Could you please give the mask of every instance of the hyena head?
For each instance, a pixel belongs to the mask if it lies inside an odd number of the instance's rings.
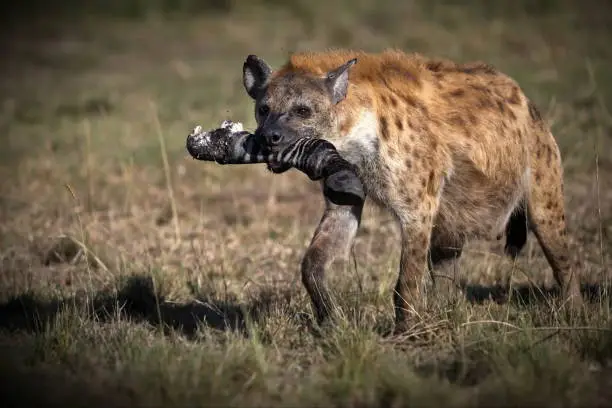
[[[254,55],[249,55],[243,66],[243,83],[248,95],[255,100],[255,116],[257,123],[256,135],[262,138],[270,150],[277,151],[301,137],[321,138],[334,133],[335,121],[332,107],[346,97],[348,86],[348,70],[357,60],[353,59],[320,77],[307,73],[289,71],[274,76],[272,70],[265,61]]]

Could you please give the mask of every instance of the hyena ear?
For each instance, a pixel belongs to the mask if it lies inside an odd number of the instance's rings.
[[[343,100],[346,97],[349,83],[349,68],[357,62],[357,58],[354,58],[337,68],[327,73],[325,80],[326,85],[330,93],[333,103],[336,104]]]
[[[243,65],[243,84],[247,93],[251,98],[255,99],[260,88],[266,83],[272,72],[272,70],[268,64],[262,59],[254,55],[248,55],[248,56]]]

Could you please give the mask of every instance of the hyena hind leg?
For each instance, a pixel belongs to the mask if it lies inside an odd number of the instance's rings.
[[[530,228],[534,233],[553,272],[555,280],[560,287],[564,301],[569,302],[570,307],[575,307],[583,304],[583,298],[580,290],[579,265],[570,258],[571,252],[566,227],[562,174],[559,161],[555,167],[548,166],[544,169],[534,170],[530,186],[530,192],[527,204],[527,214]]]
[[[327,198],[325,211],[301,263],[301,269],[302,281],[311,300],[317,322],[320,325],[327,321],[329,317],[333,315],[333,302],[325,281],[325,273],[331,264],[339,255],[343,256],[349,253],[354,241],[361,219],[363,204],[347,205],[335,205]]]

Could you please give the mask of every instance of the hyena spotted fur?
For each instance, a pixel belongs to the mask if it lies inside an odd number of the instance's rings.
[[[466,240],[506,235],[506,253],[514,258],[526,242],[528,231],[533,231],[544,252],[565,300],[573,306],[582,304],[576,265],[570,260],[564,206],[562,165],[559,149],[549,128],[536,108],[513,79],[485,63],[458,63],[390,50],[377,54],[345,50],[293,54],[285,65],[274,71],[262,58],[249,55],[243,66],[243,82],[247,92],[255,100],[256,132],[272,150],[281,148],[301,137],[323,138],[333,143],[343,158],[355,165],[368,197],[395,215],[401,232],[400,270],[394,293],[396,331],[406,330],[411,312],[422,306],[424,278],[427,271],[451,259],[459,257]],[[346,254],[352,246],[361,218],[363,204],[338,206],[327,200],[324,213],[301,264],[302,281],[311,299],[318,321],[323,323],[329,315],[331,299],[324,281],[325,272],[335,257]],[[287,170],[279,165],[278,172]]]

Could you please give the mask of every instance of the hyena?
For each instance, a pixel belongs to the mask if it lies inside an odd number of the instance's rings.
[[[490,238],[506,234],[506,253],[515,258],[526,242],[528,231],[533,231],[562,290],[563,299],[574,306],[582,303],[576,264],[570,260],[564,206],[562,164],[559,150],[553,135],[536,107],[513,79],[484,62],[460,63],[392,50],[376,54],[350,50],[294,53],[283,66],[274,71],[262,58],[249,55],[243,65],[243,84],[248,94],[255,102],[256,132],[271,150],[279,150],[301,137],[323,138],[333,143],[342,157],[355,166],[368,197],[394,215],[401,233],[400,269],[393,297],[396,331],[406,330],[412,311],[421,307],[427,270],[460,256],[467,239]],[[338,205],[326,200],[325,211],[301,263],[302,281],[311,299],[317,319],[321,324],[329,316],[331,299],[324,281],[325,271],[338,255],[346,256],[352,245],[361,220],[362,204]],[[287,170],[286,165],[270,163],[270,170],[280,172]]]

